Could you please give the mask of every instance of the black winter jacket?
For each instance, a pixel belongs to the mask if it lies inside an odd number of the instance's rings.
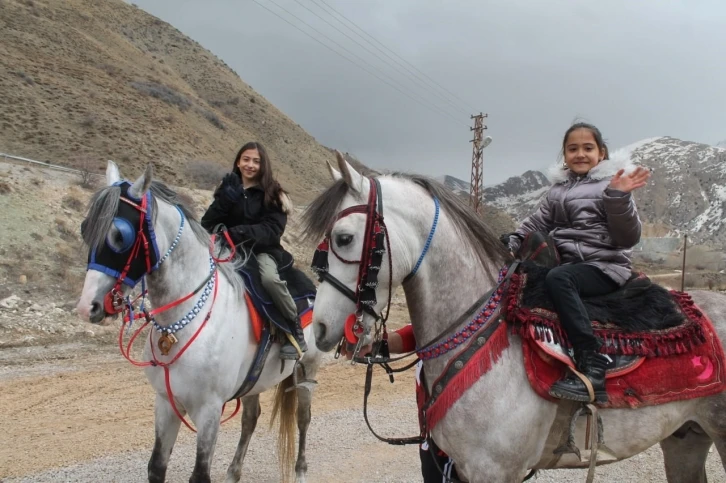
[[[220,186],[215,191],[213,201],[201,219],[202,226],[211,233],[217,225],[221,224],[226,227],[235,245],[240,245],[256,254],[261,253],[267,253],[273,256],[279,265],[284,261],[283,256],[288,259],[289,255],[281,245],[281,237],[287,224],[286,199],[279,204],[275,204],[265,207],[264,202],[264,191],[257,185],[244,190],[242,202],[234,205],[229,209],[225,209],[225,204],[220,201]]]

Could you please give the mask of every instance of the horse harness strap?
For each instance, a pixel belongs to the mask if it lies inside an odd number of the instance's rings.
[[[501,311],[498,311],[489,323],[480,329],[472,338],[465,350],[451,360],[447,365],[444,371],[436,380],[431,388],[430,395],[426,401],[423,408],[424,414],[437,400],[448,384],[461,370],[465,368],[470,359],[484,346],[504,320],[501,315]]]
[[[367,204],[355,205],[342,210],[332,222],[323,241],[317,247],[312,263],[313,270],[317,272],[321,282],[328,282],[343,295],[356,304],[356,312],[350,316],[346,322],[348,336],[343,339],[355,344],[356,338],[359,342],[365,330],[362,321],[363,313],[369,314],[377,322],[382,322],[384,336],[386,331],[385,326],[390,310],[393,275],[390,242],[383,214],[383,200],[380,182],[371,176]],[[344,217],[355,213],[367,215],[360,260],[347,260],[337,254],[330,238],[333,224]],[[328,271],[328,253],[332,253],[337,259],[346,264],[359,264],[359,271],[355,290],[348,287]],[[386,305],[379,315],[374,308],[377,304],[376,291],[378,284],[378,276],[386,249],[389,254],[388,260],[389,278],[388,299]],[[434,220],[423,249],[412,270],[404,279],[404,283],[415,276],[429,249],[438,224],[440,205],[438,199],[434,197],[435,211]]]
[[[264,368],[267,357],[273,344],[273,338],[270,330],[265,324],[255,355],[253,362],[249,369],[244,381],[236,393],[229,400],[237,399],[238,400],[247,394],[255,385],[258,381],[261,373]]]
[[[459,326],[473,315],[484,303],[487,300],[501,287],[505,286],[518,267],[520,261],[516,260],[508,267],[506,276],[499,283],[486,293],[470,307],[468,310],[442,331],[434,338],[422,348],[416,350],[417,353],[423,353],[435,345],[449,333]]]
[[[347,298],[354,302],[356,306],[356,318],[360,324],[363,312],[369,313],[376,321],[387,319],[388,313],[384,316],[375,312],[374,308],[377,303],[376,294],[376,288],[378,284],[378,274],[381,268],[382,258],[387,248],[390,254],[390,241],[386,234],[386,229],[384,219],[380,183],[376,178],[369,178],[371,186],[367,204],[355,205],[341,211],[332,223],[352,214],[365,214],[366,218],[362,252],[360,260],[349,260],[342,257],[335,251],[334,245],[330,239],[331,225],[325,238],[317,247],[313,260],[312,267],[318,273],[320,281],[326,281],[332,285]],[[359,264],[357,283],[354,291],[328,272],[328,253],[332,253],[337,259],[346,264]],[[390,299],[393,288],[389,286],[389,300],[387,306],[390,311]],[[389,277],[393,277],[389,269]]]
[[[130,363],[138,367],[159,367],[163,369],[167,396],[175,414],[191,431],[196,432],[177,407],[170,383],[170,368],[186,351],[196,339],[207,324],[212,314],[218,291],[218,268],[210,249],[210,274],[192,292],[179,299],[149,311],[143,308],[143,300],[140,313],[135,313],[134,305],[138,298],[145,298],[146,291],[142,289],[142,294],[133,301],[123,299],[121,288],[132,265],[143,249],[145,272],[140,279],[144,284],[145,276],[155,270],[168,258],[179,242],[184,226],[184,213],[177,205],[176,207],[181,217],[180,227],[175,238],[165,254],[159,259],[153,232],[148,237],[143,228],[150,222],[149,203],[152,195],[148,192],[141,197],[138,203],[126,196],[120,196],[119,201],[135,208],[139,213],[139,219],[136,238],[129,252],[129,256],[118,275],[113,288],[104,296],[104,309],[108,315],[122,313],[122,321],[118,341],[121,353]],[[152,359],[148,361],[136,361],[131,356],[131,349],[134,342],[146,326],[152,323],[156,326],[153,315],[166,311],[183,303],[209,284],[213,285],[209,308],[204,319],[194,333],[171,359],[165,362],[158,359],[150,334],[149,345]],[[163,356],[167,355],[172,345],[178,341],[170,332],[163,333],[159,341],[159,348]],[[130,329],[132,322],[143,317],[146,321],[132,334],[126,347],[124,347],[123,338],[124,329]],[[234,413],[220,422],[224,423],[232,418],[239,412],[241,405],[238,397]],[[194,307],[194,316],[201,311],[201,307]],[[206,302],[208,298],[204,297],[202,302]]]
[[[377,364],[383,366],[393,383],[393,373],[403,372],[411,368],[419,362],[418,358],[412,362],[400,368],[391,368],[389,362],[401,360],[417,352],[413,352],[402,357],[390,358],[388,353],[372,357],[354,357],[355,362],[367,364],[364,392],[364,418],[369,429],[376,438],[384,442],[394,445],[419,444],[425,441],[426,430],[422,435],[414,437],[392,438],[381,437],[372,429],[367,416],[367,402],[371,391],[373,366]],[[448,382],[465,364],[486,342],[500,325],[503,320],[496,312],[488,324],[482,327],[473,339],[477,344],[470,343],[469,347],[454,363],[449,365],[445,374],[438,379],[439,383],[435,386],[442,388],[436,395],[432,395],[425,404],[426,409],[431,406]],[[427,347],[433,345],[450,331],[472,315],[492,294],[507,282],[518,266],[519,261],[515,261],[510,265],[506,277],[491,290],[476,302],[460,317],[443,332],[432,341]]]
[[[364,419],[369,429],[374,436],[381,441],[393,445],[421,444],[426,439],[422,436],[395,438],[388,438],[380,436],[375,432],[370,424],[367,413],[368,401],[372,386],[372,380],[373,366],[377,363],[384,367],[392,383],[393,381],[393,374],[407,371],[418,363],[418,359],[400,368],[392,368],[385,362],[377,362],[370,360],[366,369],[366,376],[364,390],[364,396],[363,409]]]

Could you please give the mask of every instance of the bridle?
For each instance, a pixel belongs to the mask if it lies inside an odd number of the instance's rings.
[[[130,251],[122,270],[117,274],[117,278],[113,287],[104,297],[104,311],[109,315],[120,313],[129,305],[124,301],[123,292],[120,287],[124,284],[129,285],[132,289],[137,283],[126,279],[132,264],[137,260],[142,250],[142,259],[145,270],[145,276],[158,269],[162,262],[167,259],[178,243],[184,227],[184,214],[177,206],[181,217],[180,227],[177,236],[163,257],[153,264],[151,259],[152,253],[158,253],[155,238],[150,241],[145,232],[144,226],[151,218],[149,211],[151,193],[147,192],[138,203],[129,198],[131,197],[120,196],[119,201],[127,204],[139,211],[139,219],[135,242]],[[105,268],[104,272],[113,276],[113,270],[98,263],[89,263],[89,268]]]
[[[356,311],[346,319],[344,336],[338,346],[335,357],[339,357],[343,343],[356,344],[351,363],[361,362],[367,365],[365,382],[363,411],[366,424],[373,435],[381,441],[394,445],[420,444],[425,441],[430,442],[430,435],[425,431],[420,436],[397,438],[382,437],[373,430],[367,416],[367,402],[371,391],[373,366],[377,364],[384,368],[392,383],[394,379],[394,374],[408,370],[425,358],[427,353],[434,350],[437,356],[445,352],[436,350],[437,345],[444,344],[441,340],[470,316],[490,297],[497,297],[518,265],[517,261],[501,272],[498,284],[425,346],[403,356],[391,358],[387,346],[386,322],[389,315],[392,291],[392,256],[387,228],[384,221],[380,182],[375,178],[369,178],[370,186],[367,204],[354,205],[341,211],[331,222],[324,239],[318,246],[313,257],[312,268],[318,274],[320,282],[328,282],[347,298],[356,304]],[[363,250],[359,260],[347,260],[336,253],[330,238],[333,226],[338,220],[355,213],[366,214]],[[337,259],[346,264],[359,264],[356,291],[352,290],[330,273],[328,268],[328,253],[332,253]],[[389,284],[386,314],[375,312],[376,298],[375,290],[378,284],[378,274],[386,248],[388,250]],[[376,327],[372,354],[362,357],[358,356],[365,330],[362,320],[364,312],[370,314],[381,327]],[[428,251],[437,228],[440,211],[440,201],[434,196],[435,212],[432,226],[419,258],[411,272],[403,279],[404,283],[412,279],[419,269]],[[412,362],[402,367],[392,368],[389,363],[405,359],[412,355],[418,356]],[[434,463],[444,480],[451,483],[462,483],[458,480],[446,476],[434,458]],[[524,480],[528,480],[535,474],[533,469]],[[484,314],[490,317],[493,308]]]
[[[176,416],[192,431],[196,431],[177,408],[171,386],[169,369],[186,351],[197,338],[211,317],[218,291],[218,264],[230,261],[235,256],[235,246],[226,230],[224,236],[230,248],[229,257],[222,259],[215,257],[212,250],[215,245],[216,234],[211,236],[210,247],[209,274],[192,292],[163,306],[148,310],[144,307],[146,295],[145,277],[157,270],[169,257],[179,243],[185,224],[185,214],[178,205],[174,205],[181,217],[180,226],[175,238],[163,256],[159,258],[150,209],[152,193],[148,191],[137,201],[127,192],[131,184],[126,181],[115,183],[121,186],[119,212],[125,204],[133,208],[139,217],[135,233],[129,235],[135,236],[134,242],[128,250],[129,254],[121,270],[108,265],[113,262],[105,252],[95,247],[90,251],[88,267],[116,278],[113,288],[104,295],[104,309],[106,315],[123,314],[118,340],[119,347],[124,358],[137,367],[158,367],[163,368],[168,399]],[[211,302],[207,314],[196,330],[176,353],[167,360],[158,359],[150,335],[149,340],[151,361],[136,361],[131,356],[131,347],[144,328],[151,323],[160,334],[157,346],[163,356],[167,356],[177,340],[174,334],[193,320],[207,302]],[[154,319],[155,315],[182,304],[201,291],[201,295],[188,314],[172,324],[161,326]],[[124,298],[121,286],[125,284],[133,289],[141,281],[142,293],[133,301],[128,297]],[[137,319],[146,319],[134,332],[125,348],[123,342],[123,335]],[[114,223],[120,220],[120,226],[127,226],[132,230],[133,223],[116,212]],[[227,422],[240,411],[241,398],[237,398],[234,413],[220,422]],[[141,302],[137,313],[135,305],[140,298]],[[135,277],[129,277],[129,272],[135,272]],[[104,250],[113,250],[106,246]]]
[[[367,203],[351,206],[341,211],[331,222],[324,239],[318,246],[313,257],[312,266],[313,270],[318,273],[319,281],[329,283],[344,296],[355,303],[357,309],[346,318],[344,335],[339,344],[336,353],[336,359],[340,355],[342,344],[346,342],[356,346],[354,357],[359,353],[366,329],[362,321],[365,312],[375,319],[376,327],[376,340],[387,339],[386,324],[389,315],[392,295],[392,279],[393,275],[390,239],[383,215],[383,204],[380,183],[378,179],[371,177]],[[339,220],[352,214],[365,214],[366,218],[362,252],[359,260],[348,260],[336,253],[331,237],[333,225]],[[328,253],[332,253],[343,264],[358,264],[359,268],[355,292],[328,271]],[[378,286],[378,278],[386,249],[388,253],[388,270],[389,274],[388,295],[386,304],[378,314],[374,308],[377,304],[376,290]],[[437,227],[440,208],[438,199],[434,198],[435,206],[435,216],[428,238],[420,256],[412,271],[404,278],[404,282],[410,280],[417,272],[428,250]]]

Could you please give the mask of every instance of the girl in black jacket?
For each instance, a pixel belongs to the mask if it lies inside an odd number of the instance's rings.
[[[281,313],[287,319],[291,332],[304,353],[307,348],[294,300],[288,290],[285,282],[280,279],[278,268],[283,259],[285,252],[280,243],[291,207],[290,201],[278,182],[274,179],[270,162],[264,147],[256,142],[249,142],[240,149],[235,159],[232,171],[224,177],[221,184],[214,193],[214,199],[201,220],[202,226],[210,232],[221,223],[226,227],[234,244],[250,249],[257,259],[260,270],[262,284]],[[284,359],[296,359],[298,354],[289,340],[285,339],[279,356]]]

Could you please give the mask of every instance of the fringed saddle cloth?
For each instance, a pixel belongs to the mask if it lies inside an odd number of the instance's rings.
[[[726,390],[725,361],[724,352],[710,320],[695,304],[687,293],[672,291],[653,283],[643,274],[635,274],[624,287],[609,295],[583,299],[595,333],[604,343],[601,351],[610,355],[614,362],[608,370],[606,386],[610,401],[605,407],[636,407],[711,395]],[[532,234],[523,244],[523,253],[527,259],[513,276],[505,299],[508,325],[524,340],[524,360],[530,382],[535,390],[544,398],[552,400],[548,393],[550,386],[565,375],[567,365],[573,365],[570,355],[570,344],[544,288],[546,273],[560,261],[552,257],[553,247],[551,240],[541,234]]]

